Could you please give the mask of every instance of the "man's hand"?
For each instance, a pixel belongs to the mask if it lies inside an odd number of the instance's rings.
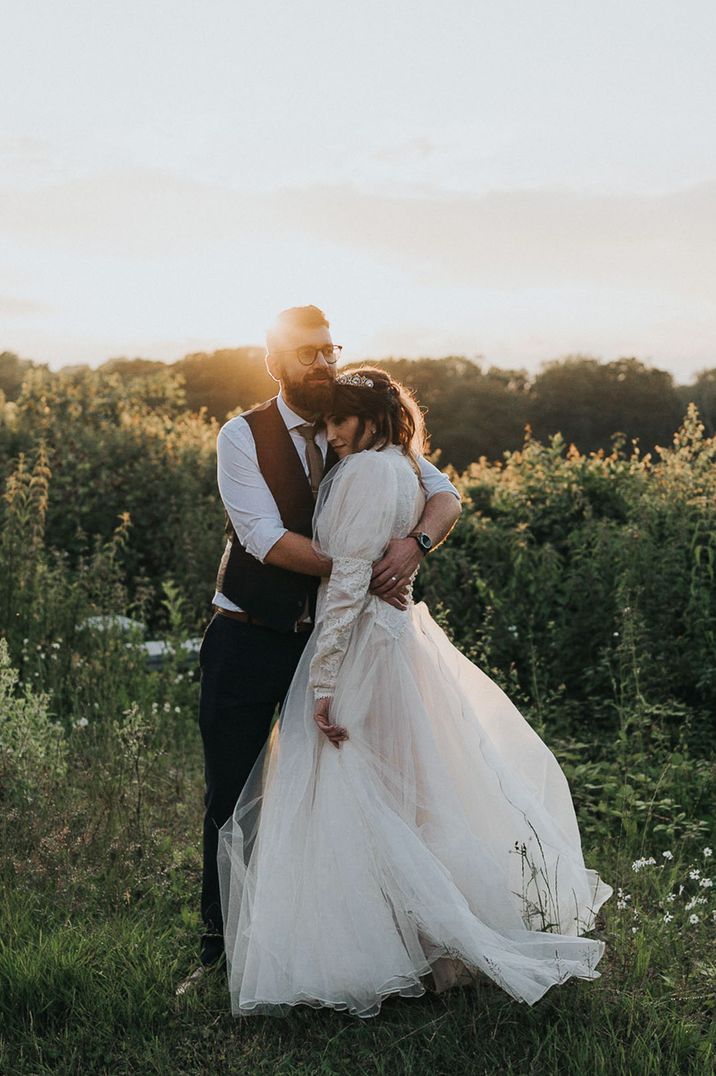
[[[407,593],[411,578],[422,560],[423,556],[414,537],[407,537],[402,539],[395,539],[390,542],[382,559],[374,564],[370,588],[370,593],[380,597],[394,607],[403,610],[407,609]]]
[[[349,739],[348,734],[344,727],[331,723],[330,718],[330,708],[333,700],[328,697],[317,699],[314,709],[314,720],[317,726],[337,749],[340,749],[340,743],[345,740]]]

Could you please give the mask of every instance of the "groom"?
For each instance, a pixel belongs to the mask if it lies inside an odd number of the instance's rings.
[[[180,993],[223,955],[223,931],[217,869],[218,830],[230,816],[247,777],[266,740],[275,710],[281,705],[311,631],[320,576],[330,574],[331,563],[315,551],[311,542],[313,505],[322,474],[338,461],[318,420],[329,401],[340,347],[333,344],[326,315],[314,305],[283,310],[267,334],[267,368],[280,387],[277,397],[227,421],[217,436],[217,482],[227,516],[227,543],[219,566],[212,616],[203,637],[199,657],[201,673],[199,724],[204,747],[205,777],[203,853],[201,966],[176,990]],[[408,582],[428,548],[442,542],[460,515],[459,492],[440,471],[421,457],[422,478],[428,499],[415,536],[391,541],[384,557],[375,565],[370,590],[397,608],[405,608]]]

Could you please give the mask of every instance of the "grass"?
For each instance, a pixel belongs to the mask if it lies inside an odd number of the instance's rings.
[[[714,860],[705,854],[701,826],[670,844],[671,858],[643,853],[644,831],[592,832],[584,858],[615,886],[615,895],[601,911],[597,934],[608,942],[597,982],[570,981],[554,988],[533,1008],[515,1002],[490,982],[416,999],[388,999],[378,1017],[364,1022],[338,1013],[298,1007],[287,1018],[233,1018],[230,1012],[224,965],[212,971],[192,993],[177,999],[174,987],[195,965],[200,925],[198,917],[202,780],[200,737],[194,723],[171,712],[144,739],[127,737],[126,727],[137,729],[136,713],[128,717],[117,740],[81,727],[70,731],[70,768],[62,787],[37,798],[31,812],[7,811],[3,821],[4,881],[0,920],[0,1071],[18,1076],[56,1074],[292,1074],[521,1074],[707,1074],[715,1071],[716,954],[713,948],[713,888],[701,884]],[[111,773],[123,773],[124,794],[119,798]],[[124,743],[132,765],[117,757],[117,743]],[[131,783],[135,773],[142,775],[141,797]],[[683,790],[672,789],[675,801],[684,800]]]

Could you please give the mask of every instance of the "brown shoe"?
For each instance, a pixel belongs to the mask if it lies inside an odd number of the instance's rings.
[[[210,971],[212,966],[203,964],[200,964],[191,974],[180,982],[176,988],[175,993],[176,996],[182,996],[191,990],[195,989],[206,973]]]

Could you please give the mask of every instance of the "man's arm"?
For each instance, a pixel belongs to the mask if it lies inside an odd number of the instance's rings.
[[[319,554],[313,546],[310,539],[294,532],[286,531],[264,557],[264,563],[287,569],[296,572],[316,576],[329,576],[331,572],[332,560]]]
[[[391,540],[384,557],[375,565],[369,591],[399,608],[406,608],[405,600],[399,596],[405,592],[410,578],[424,557],[414,537]],[[432,539],[434,549],[445,540],[453,528],[461,513],[461,504],[453,492],[436,492],[427,502],[420,520],[415,529],[425,532]]]
[[[232,420],[220,430],[217,441],[217,479],[222,500],[238,538],[249,553],[261,562],[316,576],[330,575],[331,561],[318,554],[307,537],[287,530],[283,525],[277,505],[259,468],[252,434],[246,421],[236,422]]]

